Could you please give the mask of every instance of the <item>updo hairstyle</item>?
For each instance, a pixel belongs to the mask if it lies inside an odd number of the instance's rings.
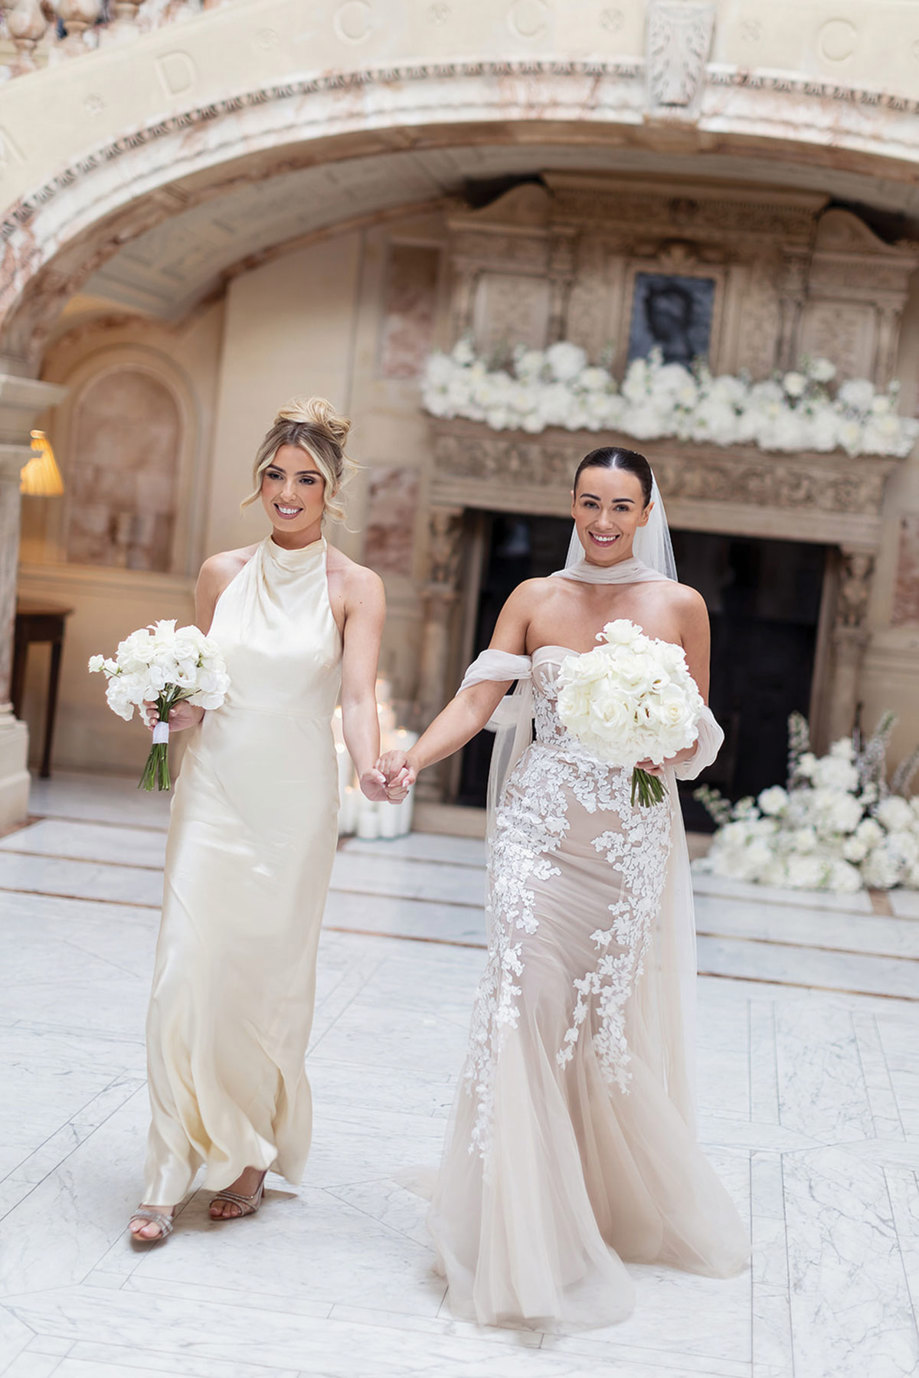
[[[643,496],[643,506],[647,507],[651,499],[653,480],[651,468],[646,458],[638,452],[618,447],[602,447],[589,452],[580,462],[575,474],[573,487],[576,495],[580,476],[584,470],[593,467],[601,467],[607,469],[621,469],[633,474],[640,482]]]
[[[274,463],[278,450],[285,445],[296,446],[307,454],[324,479],[324,515],[336,520],[344,520],[344,509],[337,499],[352,463],[344,453],[344,447],[352,422],[338,414],[326,399],[314,397],[305,401],[298,399],[291,400],[280,409],[259,447],[253,465],[254,491],[240,504],[243,509],[259,499],[264,471]]]

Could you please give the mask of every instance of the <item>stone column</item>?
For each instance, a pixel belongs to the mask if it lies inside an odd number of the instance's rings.
[[[870,637],[867,627],[867,613],[875,564],[874,554],[868,551],[843,547],[835,618],[831,636],[832,652],[832,665],[829,681],[827,721],[829,742],[851,733],[855,721],[861,672],[865,653]]]
[[[28,813],[29,776],[27,769],[28,734],[25,725],[14,718],[9,698],[11,676],[20,525],[20,477],[22,468],[31,455],[29,432],[36,417],[62,399],[66,392],[65,388],[10,374],[0,373],[0,829],[22,820]]]
[[[419,660],[419,679],[416,703],[416,722],[421,730],[427,727],[449,699],[454,686],[447,684],[455,609],[457,604],[462,560],[463,508],[435,507],[430,512],[428,534],[428,574],[424,594],[425,614]],[[446,762],[426,770],[417,783],[418,800],[440,801],[443,797]]]

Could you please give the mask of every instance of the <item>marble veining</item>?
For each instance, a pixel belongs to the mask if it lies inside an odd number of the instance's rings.
[[[146,824],[119,784],[70,778],[41,784],[47,816],[0,845],[0,876],[33,883],[0,892],[0,1045],[5,1095],[0,1106],[0,1374],[21,1378],[355,1378],[710,1378],[904,1378],[919,1365],[914,1310],[919,1293],[919,1071],[916,1067],[916,1003],[898,996],[917,932],[909,915],[885,920],[840,906],[707,891],[700,911],[714,938],[703,951],[711,975],[699,980],[698,1073],[700,1137],[734,1199],[750,1219],[754,1251],[751,1271],[725,1282],[635,1266],[639,1306],[628,1322],[608,1330],[547,1335],[527,1329],[480,1329],[451,1318],[425,1230],[422,1185],[437,1160],[466,1041],[471,998],[482,966],[482,843],[416,834],[395,843],[347,842],[339,855],[320,956],[314,1036],[308,1060],[315,1101],[314,1147],[301,1189],[270,1177],[264,1211],[243,1225],[213,1226],[202,1190],[188,1197],[169,1245],[142,1255],[130,1250],[122,1228],[138,1191],[146,1117],[143,1021],[156,926],[162,827]]]

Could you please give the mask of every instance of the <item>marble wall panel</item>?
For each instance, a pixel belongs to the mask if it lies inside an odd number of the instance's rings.
[[[390,246],[387,263],[380,356],[380,371],[383,377],[397,379],[418,377],[423,369],[425,358],[432,347],[440,253],[438,249],[394,243]]]
[[[910,514],[901,519],[899,543],[899,553],[891,621],[894,626],[919,625],[919,514]]]
[[[170,567],[177,495],[176,484],[181,436],[181,422],[176,402],[168,388],[155,375],[134,366],[111,370],[91,382],[76,405],[70,453],[67,459],[68,513],[66,547],[69,562],[168,572]]]
[[[410,467],[380,466],[374,468],[370,480],[370,497],[368,521],[365,535],[364,562],[380,573],[411,575],[413,563],[414,525],[418,499],[418,470]]]

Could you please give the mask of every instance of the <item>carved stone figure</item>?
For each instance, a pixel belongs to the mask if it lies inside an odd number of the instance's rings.
[[[849,551],[844,549],[842,553],[843,562],[839,586],[836,625],[849,628],[861,628],[865,624],[875,559],[872,554],[861,551]]]

